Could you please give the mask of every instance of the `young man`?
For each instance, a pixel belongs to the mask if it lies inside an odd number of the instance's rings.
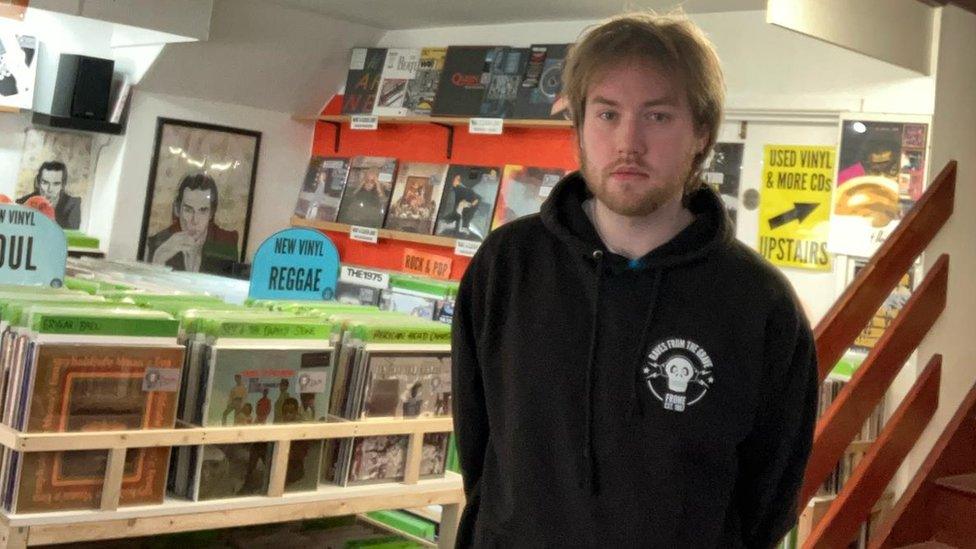
[[[811,445],[817,395],[815,353],[810,329],[784,276],[735,239],[720,199],[697,176],[716,138],[722,113],[723,83],[718,59],[703,33],[683,17],[626,15],[594,28],[576,45],[565,66],[564,87],[577,135],[581,170],[565,177],[553,190],[541,213],[508,224],[491,234],[473,260],[460,286],[454,319],[453,352],[454,418],[467,501],[459,533],[460,547],[554,547],[769,548],[780,540],[796,518],[795,501]]]

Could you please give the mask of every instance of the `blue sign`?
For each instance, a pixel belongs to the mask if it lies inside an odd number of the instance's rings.
[[[37,210],[14,204],[0,204],[0,284],[41,285],[55,287],[62,287],[65,273],[67,254],[67,243],[63,230],[53,221]]]
[[[255,254],[251,272],[249,297],[256,299],[329,300],[334,298],[339,266],[338,251],[330,239],[318,231],[302,228],[292,228],[277,232],[263,242]]]

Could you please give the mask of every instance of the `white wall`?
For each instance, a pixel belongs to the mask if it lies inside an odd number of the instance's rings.
[[[136,257],[155,136],[157,117],[166,117],[229,126],[262,132],[261,148],[256,179],[254,201],[247,252],[249,258],[263,239],[288,224],[309,157],[313,130],[312,123],[295,121],[290,114],[237,105],[144,92],[138,89],[133,98],[124,146],[120,154],[117,177],[106,177],[95,191],[101,207],[90,228],[94,235],[108,241],[107,251],[110,257],[132,259]]]
[[[976,111],[973,107],[973,91],[976,87],[976,66],[972,55],[976,50],[976,15],[949,4],[943,10],[937,74],[936,110],[932,136],[932,165],[934,170],[941,169],[951,158],[958,161],[954,213],[925,254],[925,264],[929,268],[943,252],[950,255],[947,307],[920,348],[919,370],[933,353],[943,353],[943,365],[939,409],[908,459],[912,470],[919,466],[966,394],[976,382],[976,341],[972,318],[976,307],[976,293],[973,289],[972,277],[976,269],[976,217],[972,213],[976,208]]]
[[[209,41],[167,45],[141,82],[145,91],[225,102],[290,113],[317,115],[345,79],[350,49],[355,46],[371,46],[383,35],[381,30],[306,11],[286,8],[264,0],[217,0],[214,5]]]

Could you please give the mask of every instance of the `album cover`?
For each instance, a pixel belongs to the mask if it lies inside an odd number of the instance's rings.
[[[553,112],[562,89],[562,73],[565,60],[571,44],[537,44],[530,47],[529,59],[519,87],[514,116],[521,119],[559,119],[564,117],[564,112],[561,108]]]
[[[559,180],[565,175],[566,170],[557,168],[540,168],[517,165],[506,165],[504,171],[495,209],[492,227],[494,229],[521,217],[539,212],[543,203]]]
[[[331,351],[305,348],[279,348],[227,347],[218,345],[212,348],[210,375],[210,382],[207,386],[206,409],[203,426],[248,425],[325,421],[328,414],[332,378]]]
[[[426,116],[430,115],[436,96],[441,72],[444,66],[447,48],[423,48],[421,51],[419,64],[414,78],[408,82],[404,107],[413,114],[419,116]]]
[[[381,292],[380,309],[399,312],[420,318],[432,320],[436,311],[437,301],[435,297],[420,295],[403,291],[392,289]]]
[[[435,164],[412,162],[403,164],[400,168],[394,188],[389,211],[385,224],[386,229],[423,234],[432,234],[433,228],[444,186],[444,178],[449,166],[445,164]]]
[[[428,354],[374,351],[369,353],[365,389],[365,404],[361,418],[392,417],[420,417],[449,415],[451,406],[451,359],[449,354],[432,352]]]
[[[520,84],[529,56],[529,48],[510,48],[506,47],[492,57],[489,83],[480,110],[480,116],[491,118],[510,118],[514,116],[514,110]]]
[[[36,355],[31,373],[30,396],[24,399],[24,430],[28,432],[65,432],[165,428],[174,427],[180,369],[183,363],[184,348],[177,346],[146,346],[42,344],[32,346]],[[24,453],[20,455],[21,468],[14,506],[17,513],[65,509],[99,508],[108,452],[102,451],[67,451],[57,452]],[[166,447],[133,449],[127,452],[120,501],[124,505],[162,502],[170,449]]]
[[[475,241],[482,241],[490,231],[491,218],[498,192],[500,169],[493,167],[453,165],[448,169],[435,231],[436,235]]]
[[[349,167],[349,158],[313,156],[310,161],[294,212],[296,216],[306,219],[335,222],[347,178]]]
[[[391,48],[387,52],[376,102],[372,113],[379,116],[405,116],[411,113],[405,104],[406,94],[409,83],[415,78],[420,60],[421,53],[419,49],[400,48]]]
[[[351,58],[344,92],[342,114],[371,114],[376,101],[379,85],[387,53],[386,48],[354,48],[351,53]]]
[[[38,40],[33,36],[20,34],[3,30],[0,34],[0,106],[24,109],[31,109],[33,104],[34,88],[37,66],[37,56]]]
[[[495,58],[506,48],[499,46],[450,46],[447,51],[437,90],[437,95],[431,113],[436,116],[478,116],[491,76],[490,71]]]
[[[341,266],[336,289],[336,302],[343,303],[378,306],[380,302],[381,292],[389,286],[389,273],[347,265]]]
[[[379,228],[383,226],[388,206],[397,165],[397,159],[390,157],[357,156],[351,159],[347,181],[337,217],[338,222],[356,226]]]
[[[402,480],[404,476],[409,435],[388,435],[358,438],[353,441],[351,452],[352,456],[348,481],[349,485]],[[444,475],[449,433],[426,433],[423,438],[420,472],[421,479]]]

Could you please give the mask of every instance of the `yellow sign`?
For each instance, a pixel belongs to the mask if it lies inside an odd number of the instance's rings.
[[[778,265],[828,271],[832,268],[826,245],[828,235],[831,194],[833,185],[835,154],[835,147],[817,146],[765,145],[762,175],[760,183],[761,195],[759,215],[759,251],[764,258]]]

